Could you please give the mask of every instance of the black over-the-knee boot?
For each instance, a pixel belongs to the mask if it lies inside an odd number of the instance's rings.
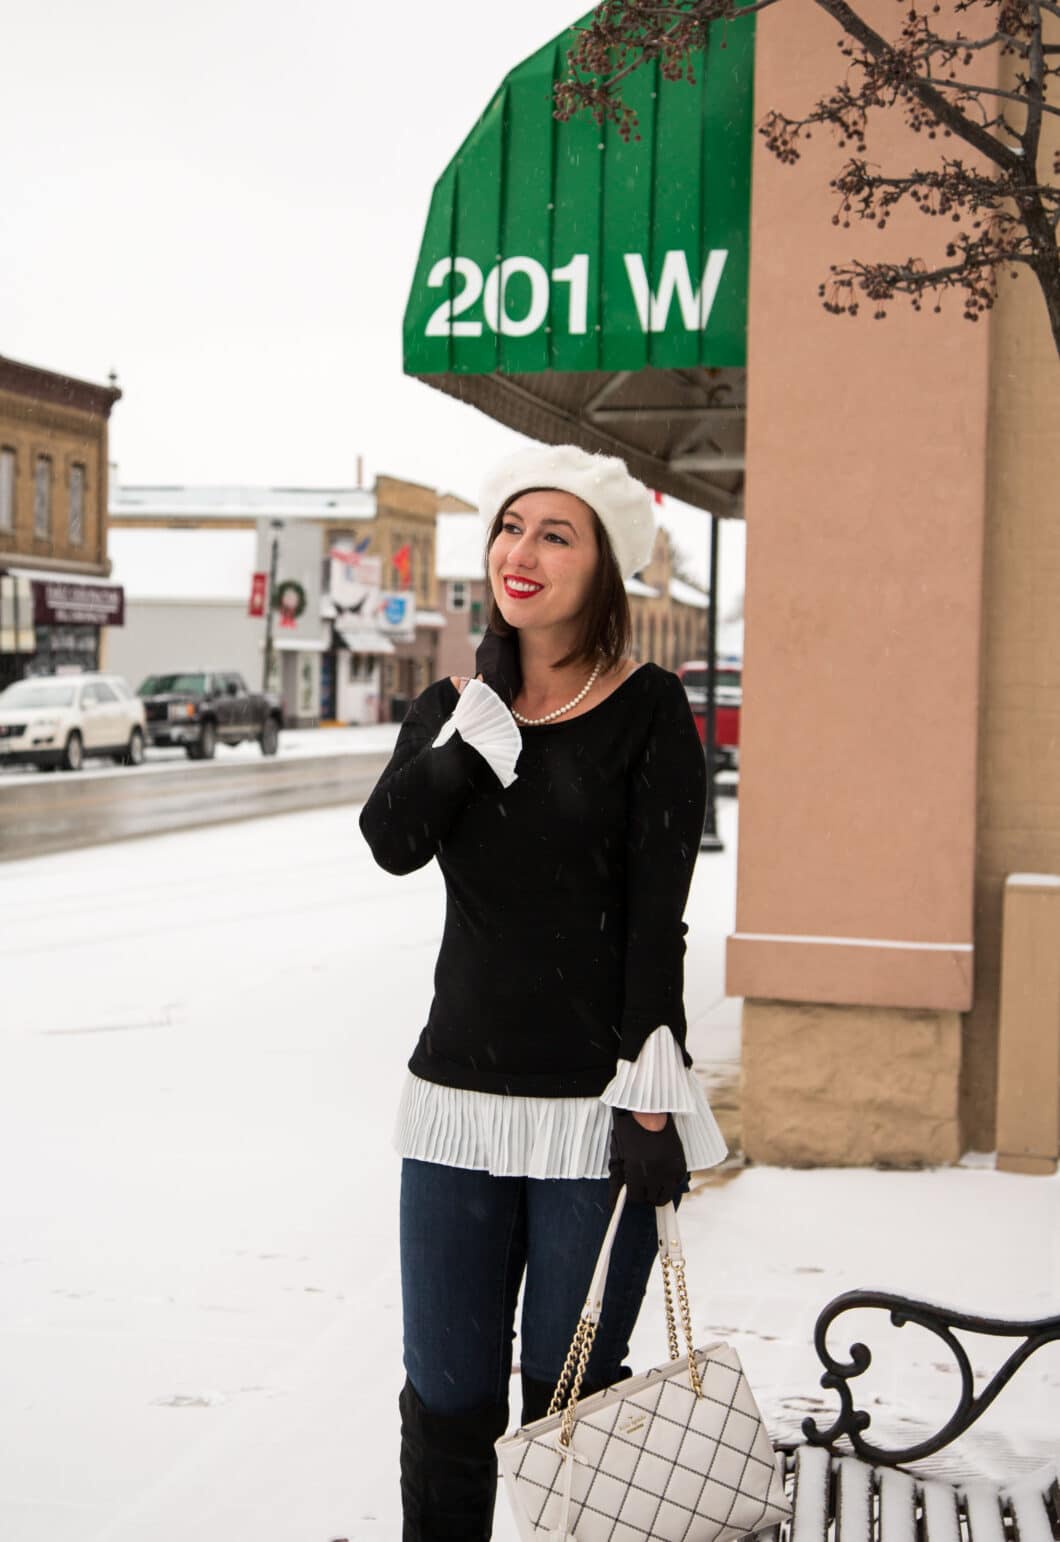
[[[522,1428],[546,1416],[555,1390],[555,1383],[547,1383],[531,1378],[524,1370],[521,1374],[522,1401],[521,1424]]]
[[[507,1427],[507,1405],[485,1405],[461,1415],[436,1415],[427,1410],[407,1379],[399,1398],[402,1426],[400,1466],[403,1515],[403,1542],[487,1542],[491,1535],[497,1480],[497,1468],[494,1444]]]
[[[555,1388],[553,1382],[541,1382],[521,1372],[522,1404],[521,1425],[525,1426],[547,1415]],[[580,1394],[580,1402],[602,1389],[607,1383],[597,1384],[584,1380]],[[631,1373],[627,1367],[622,1367],[618,1380],[626,1379]]]

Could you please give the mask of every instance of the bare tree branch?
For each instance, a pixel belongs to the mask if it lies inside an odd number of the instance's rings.
[[[934,37],[934,42],[940,50],[954,54],[967,53],[992,49],[1000,44],[1004,44],[1025,55],[1029,46],[1012,34],[999,30],[986,37],[979,39],[969,39],[962,36],[955,38]]]
[[[1042,47],[1040,11],[1036,0],[1028,0],[1030,10],[1037,24],[1030,48],[1030,77],[1027,83],[1028,112],[1023,137],[1023,148],[1026,159],[1032,163],[1036,160],[1039,147],[1043,112],[1049,112],[1060,116],[1060,112],[1045,103],[1043,89],[1045,70]]]
[[[1015,102],[1031,110],[1033,106],[1029,94],[1021,94],[993,87],[956,81],[938,79],[934,82],[936,89],[952,89],[958,92],[977,96],[982,95]],[[1060,109],[1041,101],[1039,109],[1039,119],[1041,113],[1047,113],[1060,118]]]
[[[1013,151],[984,131],[938,94],[937,90],[914,74],[908,81],[908,88],[944,127],[965,140],[995,163],[1010,170],[1015,158]],[[872,56],[879,59],[895,57],[895,50],[842,0],[814,0],[824,10]]]

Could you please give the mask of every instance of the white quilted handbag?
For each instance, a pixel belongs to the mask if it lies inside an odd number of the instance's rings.
[[[523,1542],[726,1542],[776,1524],[791,1514],[771,1442],[735,1351],[722,1343],[694,1350],[682,1252],[674,1206],[657,1209],[670,1354],[670,1362],[578,1402],[578,1396],[600,1315],[610,1256],[625,1200],[624,1188],[615,1206],[584,1307],[548,1415],[497,1442],[498,1459]],[[672,1275],[688,1354],[679,1354]]]

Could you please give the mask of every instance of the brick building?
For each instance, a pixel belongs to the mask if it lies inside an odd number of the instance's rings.
[[[73,667],[98,668],[102,627],[122,625],[121,587],[108,582],[107,501],[108,419],[122,393],[113,385],[103,386],[0,357],[0,687],[27,674]]]

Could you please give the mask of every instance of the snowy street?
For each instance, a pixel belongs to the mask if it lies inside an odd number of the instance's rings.
[[[0,865],[2,1004],[0,1019],[0,1157],[6,1177],[0,1229],[0,1538],[19,1542],[398,1542],[396,1394],[402,1380],[396,1246],[397,1163],[389,1130],[405,1063],[426,1014],[444,901],[436,868],[394,879],[374,867],[349,805]],[[949,1301],[969,1311],[1028,1317],[1060,1312],[1060,1180],[1005,1176],[978,1165],[928,1172],[726,1170],[697,1181],[682,1214],[697,1340],[730,1339],[738,1349],[775,1434],[833,1399],[820,1391],[811,1340],[816,1313],[837,1292],[861,1284]],[[691,897],[687,997],[693,1052],[714,1081],[738,1058],[739,1003],[723,998],[724,935],[732,929],[737,806],[720,801],[724,855],[700,857]],[[967,1445],[978,1466],[1028,1470],[1059,1454],[1060,1344],[1031,1360]],[[941,1347],[910,1330],[874,1384],[880,1431],[943,1418],[957,1391]],[[638,1370],[666,1357],[660,1291],[653,1285],[633,1345]],[[516,1537],[502,1492],[495,1537]],[[989,1344],[974,1365],[997,1363]]]
[[[399,729],[397,723],[303,729],[286,728],[281,732],[277,759],[316,757],[322,755],[383,754],[392,751]],[[185,767],[190,774],[209,774],[212,767],[239,762],[260,763],[263,754],[256,740],[246,740],[237,745],[220,744],[213,761],[191,761],[183,748],[146,746],[144,763],[138,767],[117,766],[109,759],[87,759],[76,780],[107,778],[133,779]],[[0,760],[0,789],[36,784],[41,778],[42,772],[33,766],[6,766]]]
[[[14,860],[243,819],[357,802],[366,796],[390,754],[398,732],[397,724],[283,731],[276,756],[264,757],[257,742],[218,746],[216,756],[208,761],[190,761],[182,748],[148,749],[146,762],[138,768],[115,764],[110,760],[91,760],[77,773],[48,774],[35,769],[0,768],[0,860]]]

